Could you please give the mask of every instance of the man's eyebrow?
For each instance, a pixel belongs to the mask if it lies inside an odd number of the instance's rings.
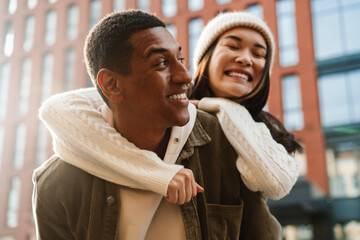
[[[229,39],[227,38],[233,39],[237,41],[242,42],[242,39],[237,36],[231,35],[227,35],[229,36],[225,36],[224,39]],[[260,48],[261,48],[267,51],[267,48],[261,44],[257,43],[253,46]]]
[[[146,60],[147,59],[153,55],[155,54],[159,54],[163,53],[168,52],[168,49],[164,48],[154,48],[150,49],[145,55]]]
[[[168,52],[169,50],[165,48],[154,48],[152,49],[151,49],[146,53],[145,58],[147,59],[153,55],[156,54],[160,54]],[[180,51],[181,53],[182,48],[180,45],[178,48],[179,53]]]

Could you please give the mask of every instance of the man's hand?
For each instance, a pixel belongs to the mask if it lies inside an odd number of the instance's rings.
[[[201,186],[196,183],[194,178],[193,173],[190,169],[186,169],[184,168],[179,171],[173,178],[170,182],[168,188],[168,190],[166,200],[171,203],[181,205],[191,200],[191,198],[196,196],[198,192],[203,192],[204,190]]]

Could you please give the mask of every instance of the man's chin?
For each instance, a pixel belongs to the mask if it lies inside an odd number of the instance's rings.
[[[187,113],[185,113],[180,117],[177,119],[177,123],[176,126],[185,126],[190,120],[190,116],[188,111],[185,112]]]

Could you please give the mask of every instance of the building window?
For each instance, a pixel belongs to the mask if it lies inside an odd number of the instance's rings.
[[[137,5],[138,9],[140,9],[144,11],[148,11],[149,9],[149,0],[137,0]]]
[[[28,101],[30,93],[31,81],[31,75],[32,63],[30,59],[29,58],[25,58],[22,62],[21,75],[20,83],[19,100],[18,106],[19,108],[19,112],[21,115],[25,115],[28,111]]]
[[[67,38],[70,39],[74,39],[77,37],[78,31],[78,26],[79,14],[78,7],[74,4],[73,4],[68,7],[67,32]]]
[[[124,5],[126,4],[125,1],[127,0],[114,0],[113,3],[113,10],[116,11],[120,11],[125,10],[126,6]]]
[[[47,45],[51,45],[54,44],[56,37],[56,30],[57,16],[55,11],[53,10],[49,10],[46,15],[45,34],[45,42]]]
[[[88,81],[88,87],[95,87],[94,83],[93,83],[91,78],[88,74],[87,83]]]
[[[202,9],[204,5],[204,0],[188,0],[188,9],[192,11],[196,11]]]
[[[360,100],[360,69],[354,70],[344,72],[328,74],[320,76],[318,82],[322,125],[326,127],[356,123],[360,122],[360,110],[359,106]]]
[[[8,99],[9,88],[10,80],[10,75],[11,67],[9,63],[6,62],[1,65],[0,74],[0,120],[4,119],[6,115]]]
[[[202,19],[198,18],[194,19],[192,19],[189,23],[189,58],[190,70],[192,75],[194,74],[196,69],[193,69],[193,53],[195,50],[196,44],[199,37],[204,26],[204,23]]]
[[[5,21],[4,34],[4,55],[8,57],[12,55],[14,47],[14,32],[13,30],[11,21],[7,21],[6,23]]]
[[[47,156],[46,150],[47,150],[48,133],[46,128],[44,124],[41,122],[39,122],[38,129],[37,148],[36,159],[36,163],[39,165],[43,163],[46,160]]]
[[[253,4],[255,5],[251,5],[246,8],[246,11],[255,16],[259,18],[263,19],[263,10],[262,6],[258,4]]]
[[[2,236],[1,235],[0,240],[16,240],[13,236],[7,235],[6,236]]]
[[[166,26],[167,30],[172,34],[175,39],[176,39],[177,35],[177,30],[175,25],[171,24],[167,25]]]
[[[287,225],[283,227],[283,239],[294,239],[309,240],[313,239],[313,230],[312,225]]]
[[[177,1],[175,0],[162,0],[162,12],[165,18],[166,17],[172,17],[176,15],[177,11]]]
[[[68,48],[66,51],[65,56],[65,70],[64,68],[65,74],[65,83],[64,90],[66,90],[67,91],[72,89],[73,85],[74,72],[75,58],[75,53],[73,49],[72,48]]]
[[[360,234],[360,222],[357,220],[353,220],[351,221],[338,223],[334,225],[333,229],[335,237],[336,240],[343,240],[341,239],[351,240],[359,238]]]
[[[278,0],[276,5],[278,25],[279,49],[279,54],[280,64],[283,66],[289,66],[297,64],[299,59],[298,55],[297,38],[296,30],[295,9],[294,0]]]
[[[8,200],[8,205],[6,223],[8,228],[14,228],[18,226],[18,217],[19,207],[21,188],[21,183],[19,178],[17,177],[12,177],[10,183],[10,188]]]
[[[224,4],[229,3],[233,0],[216,0],[216,3],[219,4]]]
[[[1,171],[2,161],[3,151],[4,143],[5,129],[4,127],[0,127],[0,169]]]
[[[307,172],[307,160],[306,153],[297,153],[299,152],[295,153],[294,157],[297,162],[300,163],[299,176],[306,176]],[[301,142],[299,143],[303,146],[305,145]]]
[[[315,52],[317,60],[324,60],[348,55],[360,53],[360,29],[358,25],[360,21],[360,1],[358,0],[349,1],[341,0],[331,0],[327,1],[315,0],[311,0],[312,12]]]
[[[23,123],[21,123],[17,125],[15,135],[15,144],[13,156],[13,168],[17,170],[21,169],[23,167],[24,161],[24,154],[26,142],[26,125]]]
[[[34,39],[35,27],[35,19],[32,15],[26,17],[25,22],[24,37],[23,48],[25,51],[29,51],[32,48]]]
[[[53,74],[54,57],[53,56],[51,53],[46,53],[43,60],[43,66],[42,79],[42,83],[41,102],[42,102],[47,99],[50,95],[51,93],[51,89]]]
[[[358,146],[352,141],[350,142],[343,142],[339,143],[331,148],[327,149],[326,156],[327,160],[327,164],[331,195],[335,197],[358,197],[360,194],[360,146]]]
[[[16,12],[17,8],[17,0],[8,0],[8,13],[10,14],[14,14]]]
[[[284,123],[285,127],[289,130],[298,130],[302,129],[304,124],[303,120],[302,101],[301,94],[301,90],[298,76],[294,75],[285,76],[282,80],[282,91],[284,118]]]
[[[30,9],[36,8],[35,7],[37,4],[37,0],[27,0],[27,7]]]
[[[99,0],[91,0],[90,9],[90,29],[100,20],[101,14],[101,7],[102,9],[101,1]]]

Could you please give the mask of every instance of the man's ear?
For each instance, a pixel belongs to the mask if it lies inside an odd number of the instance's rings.
[[[118,74],[106,68],[102,68],[98,73],[97,78],[98,83],[104,95],[111,101],[116,103],[122,101],[123,97],[123,90],[121,86],[122,76],[121,74]]]

